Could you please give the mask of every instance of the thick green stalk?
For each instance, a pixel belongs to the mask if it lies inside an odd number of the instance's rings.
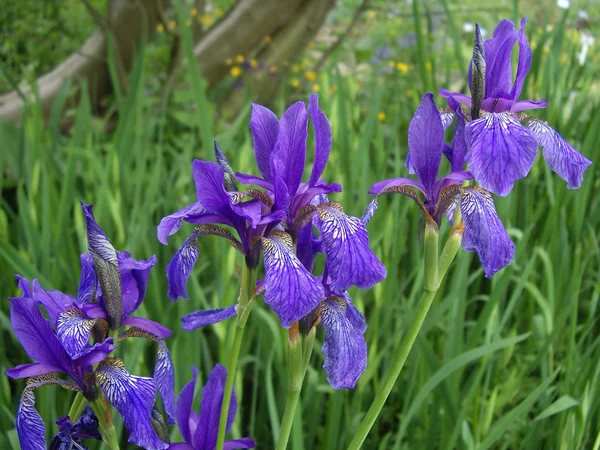
[[[256,279],[256,269],[249,268],[245,263],[243,266],[240,293],[237,309],[237,316],[233,341],[233,345],[231,349],[225,388],[221,410],[216,450],[223,450],[225,439],[227,421],[237,367],[245,326],[251,309],[253,296],[255,291]]]
[[[108,446],[110,450],[120,450],[120,448],[115,428],[112,419],[112,414],[109,406],[104,397],[100,397],[90,402],[91,407],[99,421],[99,431],[104,441]]]
[[[72,405],[69,411],[68,415],[71,422],[75,423],[79,418],[82,415],[83,411],[87,405],[87,401],[81,392],[78,392],[75,397],[73,401]]]
[[[303,382],[308,366],[313,349],[316,330],[314,326],[305,337],[299,334],[299,323],[295,321],[290,328],[288,342],[288,380],[289,384],[285,410],[281,425],[280,432],[276,448],[276,450],[286,450],[292,428]]]
[[[438,259],[438,233],[437,226],[432,223],[427,223],[425,234],[424,249],[424,269],[425,273],[424,282],[424,290],[418,310],[401,343],[398,351],[394,352],[390,370],[386,377],[380,390],[373,401],[358,430],[350,444],[347,450],[356,450],[360,449],[377,418],[402,370],[432,304],[440,284],[460,246],[463,228],[460,224],[453,230],[443,250],[441,255]]]

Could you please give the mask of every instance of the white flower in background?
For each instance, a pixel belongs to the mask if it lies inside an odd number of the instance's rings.
[[[464,32],[467,33],[472,33],[475,29],[474,24],[469,22],[465,22],[462,27]]]
[[[578,15],[579,18],[582,19],[588,19],[589,17],[586,11],[584,10],[579,10]]]
[[[488,34],[487,29],[486,29],[482,27],[480,27],[480,32],[482,37],[485,38]]]
[[[557,6],[562,9],[569,9],[570,5],[570,1],[568,0],[557,0]]]
[[[579,53],[578,57],[578,61],[580,65],[584,65],[587,55],[588,51],[595,41],[594,37],[590,34],[586,32],[581,32],[581,38],[582,47]]]

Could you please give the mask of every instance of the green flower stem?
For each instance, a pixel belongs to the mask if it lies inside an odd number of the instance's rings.
[[[278,440],[276,450],[286,450],[292,428],[304,378],[308,367],[314,344],[316,328],[312,327],[307,336],[300,335],[298,322],[294,322],[291,326],[289,333],[288,344],[288,378],[289,383],[287,400]]]
[[[236,322],[233,341],[233,345],[231,349],[229,364],[227,368],[227,376],[220,417],[216,450],[223,450],[225,439],[227,421],[237,367],[245,327],[251,308],[256,285],[256,269],[249,268],[244,263],[242,271],[240,294],[238,301]]]
[[[69,411],[68,415],[71,422],[75,423],[79,419],[87,405],[87,401],[81,392],[78,392],[75,397],[72,405]]]
[[[108,446],[110,450],[120,450],[117,434],[112,419],[112,413],[109,405],[102,396],[90,402],[91,407],[99,421],[99,431],[104,441]]]
[[[425,234],[424,251],[425,265],[424,290],[420,304],[415,316],[402,341],[399,349],[393,355],[393,359],[390,370],[372,404],[362,421],[360,426],[347,450],[356,450],[360,449],[377,418],[398,378],[432,304],[440,284],[460,247],[464,227],[461,223],[453,229],[440,257],[438,259],[438,233],[437,226],[432,223],[427,223]]]

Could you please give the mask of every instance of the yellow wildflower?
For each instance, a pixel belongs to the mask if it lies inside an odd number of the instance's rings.
[[[230,74],[234,77],[239,77],[241,73],[241,70],[239,66],[233,66],[230,70]]]
[[[293,79],[290,81],[290,85],[294,88],[298,88],[300,84],[298,80],[297,79]]]
[[[219,7],[216,7],[214,11],[216,17],[221,17],[224,13],[223,9]]]
[[[308,71],[305,73],[305,77],[310,81],[314,81],[316,78],[316,73],[313,71]]]
[[[257,61],[255,59],[251,59],[249,63],[251,68],[255,69],[258,65]]]
[[[160,33],[164,31],[164,25],[162,23],[158,23],[156,27],[156,31]]]
[[[172,30],[176,28],[176,22],[175,20],[172,20],[168,21],[168,25],[167,23],[168,28]]]
[[[312,87],[313,92],[318,93],[320,89],[320,86],[318,84],[314,84]]]
[[[426,62],[425,64],[425,68],[428,72],[429,71],[432,69],[432,65],[431,62]]]
[[[229,58],[229,57],[225,59],[226,66],[227,65],[231,65],[233,63],[232,58]]]
[[[410,67],[406,64],[401,62],[398,62],[396,65],[396,69],[402,73],[402,74],[406,74],[408,72],[409,68]]]
[[[199,18],[199,22],[203,25],[206,26],[210,26],[214,23],[214,19],[210,16],[206,14],[204,14]]]
[[[240,55],[237,55],[235,58],[235,62],[239,64],[243,63],[245,60],[244,56]]]
[[[276,73],[277,69],[277,67],[273,65],[269,67],[269,72],[273,74]]]
[[[373,19],[377,16],[376,15],[375,11],[370,10],[367,15],[369,19]]]
[[[265,37],[263,38],[266,43],[270,43],[272,40],[271,36],[269,35],[265,35],[267,36],[263,36]]]
[[[386,114],[383,112],[379,112],[377,116],[380,122],[381,120],[381,122],[385,121],[386,117]]]
[[[194,17],[198,14],[198,12],[196,8],[191,8],[190,11],[190,15]]]

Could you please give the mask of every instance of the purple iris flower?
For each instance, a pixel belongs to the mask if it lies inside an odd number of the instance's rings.
[[[313,216],[320,216],[315,223],[324,240],[331,244],[324,247],[330,263],[334,289],[345,290],[352,284],[364,289],[385,278],[385,269],[369,248],[367,230],[358,219],[345,215],[338,204],[313,204],[316,197],[329,193],[342,191],[340,184],[326,184],[321,178],[331,150],[331,128],[325,115],[318,106],[318,97],[313,95],[308,109],[315,132],[316,154],[310,178],[307,183],[301,183],[306,161],[306,145],[308,116],[305,105],[301,102],[292,105],[279,120],[270,110],[254,104],[250,124],[257,164],[262,177],[242,174],[235,176],[219,147],[214,147],[218,163],[195,161],[192,166],[197,190],[197,202],[163,219],[158,228],[158,239],[165,244],[168,236],[179,230],[182,220],[199,225],[178,251],[167,267],[167,277],[169,281],[169,297],[174,301],[180,296],[187,299],[186,284],[198,256],[197,238],[204,233],[224,237],[245,256],[248,267],[256,267],[261,249],[264,255],[265,277],[264,281],[265,301],[277,314],[282,326],[286,327],[310,313],[324,299],[324,289],[318,279],[307,270],[292,249],[305,228],[312,228]],[[183,318],[183,328],[189,330],[226,319],[236,314],[236,305],[210,311],[198,311]],[[256,185],[265,190],[253,189],[239,192],[236,179],[242,183]],[[239,240],[228,230],[217,225],[229,225],[237,232]]]
[[[543,147],[543,156],[550,168],[568,183],[569,190],[581,187],[584,173],[592,162],[579,153],[551,127],[544,121],[525,115],[521,111],[546,107],[547,101],[519,100],[526,77],[531,68],[532,51],[524,32],[527,19],[523,18],[518,33],[512,21],[505,19],[498,24],[491,38],[483,42],[477,25],[476,30],[474,54],[468,74],[471,97],[460,93],[440,89],[441,95],[471,108],[471,120],[466,124],[465,139],[470,150],[466,157],[471,172],[482,187],[500,196],[506,196],[511,190],[515,182],[528,174],[536,158],[538,146]],[[511,56],[513,47],[517,42],[519,47],[518,64],[514,81],[512,77]],[[530,128],[523,126],[522,122],[526,123]]]
[[[22,297],[9,299],[11,303],[11,324],[14,332],[28,356],[36,362],[17,366],[4,372],[10,378],[26,378],[27,382],[17,409],[16,428],[22,450],[46,450],[45,426],[35,407],[34,390],[45,385],[58,385],[66,389],[82,393],[88,401],[98,398],[100,389],[106,398],[120,413],[126,427],[131,432],[129,441],[147,449],[164,449],[168,446],[159,439],[154,430],[150,418],[150,413],[155,400],[156,390],[153,378],[137,377],[128,373],[122,361],[108,356],[115,348],[111,337],[92,344],[86,343],[78,354],[71,356],[64,343],[59,339],[58,332],[42,314],[35,298],[36,282],[33,291],[28,280],[17,276],[19,288],[23,291]],[[44,293],[56,298],[65,294],[44,291]],[[48,315],[52,315],[52,309],[47,309]],[[67,379],[59,377],[62,373]],[[108,328],[105,322],[104,329]]]
[[[370,190],[371,194],[399,193],[410,197],[420,206],[428,223],[432,223],[439,226],[445,214],[452,205],[458,202],[465,225],[462,244],[465,250],[477,252],[488,278],[512,261],[515,248],[496,212],[493,200],[489,192],[476,186],[461,187],[463,181],[472,179],[471,172],[463,170],[466,150],[465,135],[465,121],[459,105],[454,99],[450,98],[449,103],[453,111],[440,113],[434,101],[433,94],[428,93],[423,98],[409,126],[408,137],[409,152],[406,163],[410,173],[415,173],[418,179],[404,178],[396,178],[375,183]],[[457,115],[452,145],[444,144],[444,130],[452,121],[452,115]],[[443,154],[450,160],[451,173],[438,179],[438,173]],[[365,222],[371,218],[377,207],[377,197],[366,210],[364,217]],[[421,200],[413,187],[423,194],[425,200]]]
[[[82,439],[92,439],[101,440],[102,438],[98,430],[99,423],[97,418],[88,404],[79,420],[73,425],[68,416],[64,416],[55,421],[60,431],[53,437],[50,443],[49,450],[88,450],[86,446],[82,443]]]
[[[199,416],[192,408],[198,372],[196,368],[192,366],[193,379],[183,387],[177,399],[177,423],[185,443],[171,443],[168,450],[214,450],[217,442],[219,423],[227,373],[225,368],[221,365],[217,364],[209,376],[207,382],[202,391],[202,398]],[[224,450],[255,448],[256,444],[251,438],[224,441]],[[226,427],[226,433],[231,429],[237,410],[237,400],[234,388],[232,394]]]

